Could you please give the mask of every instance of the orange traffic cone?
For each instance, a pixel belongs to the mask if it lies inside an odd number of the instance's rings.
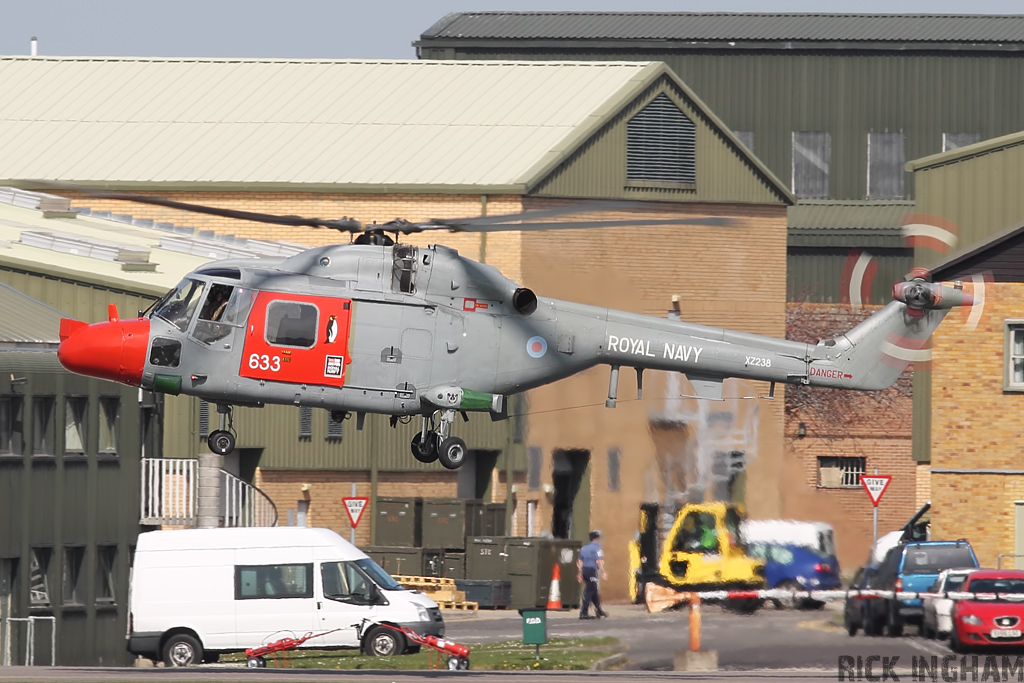
[[[552,610],[558,610],[562,609],[562,603],[560,593],[560,565],[556,562],[553,567],[551,583],[549,591],[549,598],[547,604],[547,609]]]

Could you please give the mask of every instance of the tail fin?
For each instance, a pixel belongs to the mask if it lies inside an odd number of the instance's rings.
[[[840,337],[819,343],[815,350],[815,360],[811,362],[809,383],[863,390],[881,390],[891,386],[910,363],[930,360],[929,338],[952,307],[973,304],[973,297],[960,289],[936,283],[914,281],[909,283],[897,283],[893,293],[896,299]]]

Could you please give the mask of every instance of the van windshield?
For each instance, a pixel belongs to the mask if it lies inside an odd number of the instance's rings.
[[[355,564],[367,574],[381,589],[388,590],[401,590],[402,588],[391,576],[371,559],[367,558],[355,561]]]

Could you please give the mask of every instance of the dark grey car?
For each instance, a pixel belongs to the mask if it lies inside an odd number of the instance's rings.
[[[859,629],[864,629],[866,635],[878,635],[871,631],[866,620],[867,608],[866,604],[868,600],[864,598],[848,596],[845,601],[844,608],[844,625],[850,636],[855,636]],[[878,564],[874,564],[858,568],[849,586],[850,590],[863,590],[870,589],[872,581],[877,576]]]

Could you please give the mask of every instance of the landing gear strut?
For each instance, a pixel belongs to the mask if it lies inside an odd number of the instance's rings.
[[[467,449],[465,442],[461,439],[450,435],[450,429],[455,417],[455,410],[443,410],[429,416],[423,416],[420,432],[415,435],[411,443],[411,450],[414,457],[420,462],[429,463],[439,460],[445,468],[453,470],[458,469],[465,460]]]
[[[219,428],[208,435],[207,442],[209,449],[214,453],[220,455],[227,455],[235,449],[236,442],[236,438],[234,433],[232,411],[231,406],[227,404],[217,404],[219,423]]]

